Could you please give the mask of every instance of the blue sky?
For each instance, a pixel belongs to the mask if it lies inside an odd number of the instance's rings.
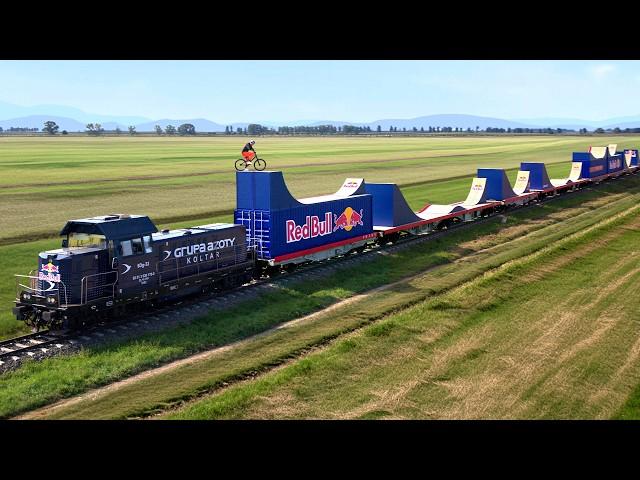
[[[640,114],[640,61],[597,61],[0,61],[0,101],[29,106],[44,104],[69,105],[92,113],[142,116],[152,118],[205,118],[222,123],[246,121],[292,121],[309,119],[366,122],[384,118],[410,118],[424,115],[454,113],[510,118],[565,117],[594,120]]]

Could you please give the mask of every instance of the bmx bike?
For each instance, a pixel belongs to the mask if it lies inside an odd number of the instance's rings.
[[[246,169],[251,165],[253,165],[254,169],[258,171],[263,171],[266,167],[266,161],[263,159],[257,157],[257,155],[251,160],[247,160],[244,158],[237,159],[235,162],[235,169],[238,171],[242,171]]]

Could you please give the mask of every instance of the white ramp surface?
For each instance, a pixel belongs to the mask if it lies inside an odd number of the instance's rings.
[[[600,159],[605,158],[607,150],[607,147],[589,147],[589,151],[594,158],[596,158]]]
[[[463,203],[463,205],[476,205],[484,202],[485,191],[486,183],[487,178],[477,178],[477,177],[473,179],[472,185],[467,198]]]
[[[310,204],[346,198],[355,194],[362,188],[364,182],[364,178],[347,178],[339,190],[333,194],[315,197],[313,197],[297,200],[301,203],[306,204]],[[360,192],[364,194],[364,191]]]
[[[350,196],[356,192],[357,192],[365,180],[362,178],[347,178],[340,189],[335,193],[336,196],[341,197],[346,197]]]
[[[517,195],[521,195],[529,191],[529,181],[530,171],[519,171],[517,177],[516,182],[513,188],[513,190]]]
[[[572,167],[569,178],[572,182],[574,182],[579,181],[582,168],[582,162],[572,162]]]
[[[633,155],[630,151],[629,153],[625,152],[624,155],[626,167],[629,168],[631,167],[632,155]]]
[[[571,182],[576,182],[580,180],[580,178],[582,167],[582,162],[572,162],[572,165],[570,175],[568,178],[560,179],[550,179],[551,183],[554,187],[558,187],[563,186]]]

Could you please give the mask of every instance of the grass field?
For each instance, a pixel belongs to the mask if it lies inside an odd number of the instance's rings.
[[[25,330],[11,318],[10,309],[14,294],[14,273],[26,273],[35,266],[37,251],[60,246],[57,234],[68,219],[118,212],[147,214],[162,228],[194,225],[214,221],[231,221],[235,200],[235,174],[232,166],[242,143],[236,138],[113,138],[50,138],[9,137],[0,139],[0,327],[0,339]],[[426,203],[448,203],[464,199],[477,167],[501,167],[509,169],[512,181],[520,161],[544,161],[552,178],[568,176],[571,151],[584,151],[590,143],[632,145],[640,144],[640,137],[598,138],[548,137],[436,137],[264,138],[258,139],[257,150],[268,162],[269,168],[283,170],[292,193],[299,197],[328,193],[337,190],[344,178],[361,176],[371,181],[399,183],[412,208],[418,209]]]
[[[333,275],[322,281],[309,280],[227,312],[206,317],[192,325],[124,344],[89,351],[81,358],[55,359],[45,364],[36,364],[0,379],[0,416],[9,415],[100,384],[105,384],[196,349],[198,345],[222,345],[345,300],[367,290],[400,280],[399,284],[361,300],[322,314],[318,318],[273,331],[266,335],[243,343],[235,349],[223,350],[203,361],[190,364],[109,392],[103,396],[92,395],[83,401],[40,415],[55,418],[127,418],[154,413],[218,388],[227,383],[297,360],[298,356],[375,322],[385,321],[386,316],[483,276],[486,272],[549,248],[570,236],[587,234],[596,225],[600,232],[611,228],[613,215],[628,215],[639,204],[640,192],[628,196],[629,187],[639,188],[640,178],[608,186],[606,191],[585,192],[536,209],[510,214],[505,224],[498,218],[465,232],[452,232],[446,240],[425,244],[395,255],[377,258],[374,262]],[[417,274],[421,277],[405,281],[401,279]]]
[[[47,418],[126,418],[156,414],[176,418],[638,418],[640,370],[637,323],[640,178],[629,178],[558,200],[543,207],[515,213],[394,255],[381,257],[352,271],[338,271],[321,281],[305,280],[221,313],[205,315],[192,324],[137,339],[88,349],[75,356],[31,363],[0,377],[0,418],[8,417],[118,381],[207,348],[240,342],[200,362],[190,363],[38,415]],[[9,314],[14,293],[12,273],[25,273],[34,267],[37,252],[60,245],[56,234],[67,219],[116,212],[148,214],[161,228],[230,220],[235,201],[233,161],[242,142],[227,138],[124,138],[0,138],[0,337],[12,336],[24,330]],[[300,197],[333,192],[348,176],[399,184],[414,210],[427,203],[447,203],[464,199],[477,167],[506,167],[513,182],[520,161],[545,161],[551,177],[568,176],[571,151],[584,151],[589,144],[638,145],[640,137],[600,138],[587,137],[375,138],[259,138],[257,148],[272,169],[282,170],[293,195]],[[318,315],[284,328],[268,330],[316,311]]]

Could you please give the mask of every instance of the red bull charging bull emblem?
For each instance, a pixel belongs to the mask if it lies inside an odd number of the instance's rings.
[[[363,212],[362,208],[359,213],[350,207],[347,207],[343,213],[340,216],[334,215],[334,232],[339,229],[343,229],[346,231],[350,231],[354,227],[358,225],[363,225]]]
[[[58,266],[53,265],[53,264],[50,260],[48,264],[43,264],[40,271],[38,276],[39,280],[44,280],[52,282],[60,282],[61,280]]]

